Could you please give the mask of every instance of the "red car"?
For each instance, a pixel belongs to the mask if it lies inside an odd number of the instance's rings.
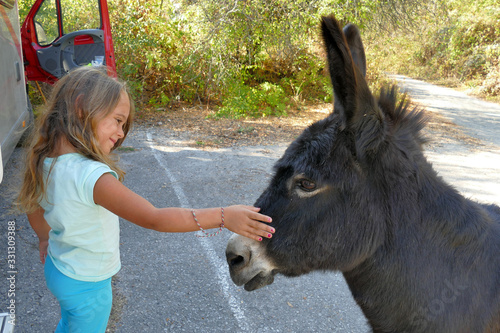
[[[39,81],[52,84],[74,67],[82,66],[103,65],[107,66],[109,75],[116,76],[115,72],[116,66],[107,4],[107,0],[86,0],[72,1],[50,0],[36,0],[20,29],[17,0],[0,0],[0,183],[3,176],[3,168],[26,129],[33,120],[33,115],[27,93],[27,81]]]

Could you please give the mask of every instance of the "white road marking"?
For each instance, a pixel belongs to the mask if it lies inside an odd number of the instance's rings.
[[[244,312],[240,305],[243,302],[236,296],[231,294],[229,285],[230,278],[226,268],[226,263],[217,256],[211,243],[205,238],[198,238],[208,257],[217,275],[217,280],[225,297],[228,301],[230,308],[234,315],[238,323],[238,325],[243,332],[250,332],[250,327]],[[181,207],[189,208],[191,205],[184,192],[180,184],[171,172],[166,164],[159,154],[159,150],[154,145],[151,132],[146,133],[148,145],[157,161],[164,170],[166,175],[169,179],[176,195],[179,200]]]

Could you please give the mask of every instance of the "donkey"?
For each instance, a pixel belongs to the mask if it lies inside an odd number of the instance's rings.
[[[365,80],[366,64],[364,49],[358,28],[348,24],[343,30],[333,16],[322,18],[321,26],[335,98],[333,114],[311,125],[290,145],[275,165],[275,172],[270,184],[254,204],[273,219],[272,224],[277,230],[273,238],[257,242],[235,234],[229,239],[226,252],[231,278],[236,285],[244,285],[248,292],[272,283],[276,274],[294,277],[316,270],[342,272],[352,294],[374,332],[500,332],[500,207],[477,203],[464,197],[439,177],[423,154],[425,117],[421,111],[410,107],[407,101],[398,102],[395,87],[382,89],[377,98],[372,95]]]

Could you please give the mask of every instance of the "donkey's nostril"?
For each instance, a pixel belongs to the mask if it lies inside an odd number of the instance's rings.
[[[240,265],[244,262],[244,260],[243,256],[238,255],[229,260],[229,264],[232,268],[233,267]]]

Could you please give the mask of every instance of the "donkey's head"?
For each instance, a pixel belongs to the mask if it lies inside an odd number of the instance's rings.
[[[418,114],[408,115],[404,105],[396,107],[394,90],[384,93],[377,100],[371,93],[365,80],[366,64],[364,51],[358,28],[348,24],[343,31],[334,17],[325,17],[322,21],[322,33],[328,56],[329,70],[335,94],[334,112],[325,119],[310,126],[289,146],[284,155],[275,165],[275,174],[269,186],[256,202],[256,206],[262,208],[262,212],[272,217],[276,232],[273,238],[258,242],[239,236],[233,236],[228,243],[226,253],[232,279],[238,285],[245,284],[245,290],[253,290],[272,283],[275,274],[279,273],[289,276],[296,276],[315,270],[336,270],[347,271],[355,267],[375,252],[387,239],[387,200],[382,191],[392,182],[386,178],[413,175],[407,168],[414,170],[413,155],[421,155],[419,131],[422,125]],[[390,175],[386,175],[388,167]]]

